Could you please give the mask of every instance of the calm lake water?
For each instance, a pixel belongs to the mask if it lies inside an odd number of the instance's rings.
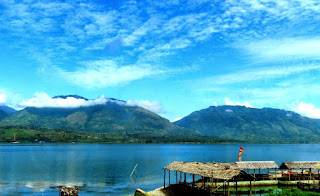
[[[80,195],[116,195],[133,194],[135,190],[134,182],[137,187],[147,191],[163,186],[163,167],[173,161],[227,162],[236,162],[240,144],[0,144],[0,195],[58,195],[59,186],[66,185],[75,185],[80,187]],[[320,160],[320,144],[245,144],[244,147],[243,161],[274,160],[279,165],[285,161],[316,161]],[[137,163],[137,172],[131,181],[130,176],[133,169]]]

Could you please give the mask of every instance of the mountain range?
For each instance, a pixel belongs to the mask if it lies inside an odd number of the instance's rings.
[[[28,107],[9,116],[8,116],[0,121],[0,127],[13,127],[28,128],[46,130],[62,130],[83,131],[98,134],[109,134],[118,137],[140,138],[162,140],[172,140],[176,139],[180,140],[191,139],[202,137],[202,135],[196,131],[187,129],[174,125],[164,118],[152,112],[137,106],[126,106],[124,101],[111,98],[106,100],[104,104],[83,107],[71,108],[61,108],[43,107],[45,108]],[[66,99],[67,97],[71,97],[88,100],[79,96],[57,96],[56,98]]]
[[[320,142],[320,120],[304,117],[294,112],[284,110],[268,108],[249,108],[242,106],[212,106],[206,109],[194,112],[178,121],[172,123],[168,120],[146,109],[136,106],[127,106],[125,101],[119,100],[112,98],[107,98],[104,104],[83,107],[71,108],[56,108],[48,107],[44,108],[28,107],[20,111],[16,111],[6,106],[0,106],[0,127],[7,128],[18,127],[24,129],[44,130],[45,131],[56,130],[81,132],[85,132],[89,134],[105,134],[112,138],[130,138],[159,141],[205,141],[209,142],[216,141],[260,142]],[[66,99],[70,97],[78,99],[90,100],[77,95],[67,95],[65,96],[57,96],[52,98]]]
[[[3,119],[16,112],[16,110],[12,108],[5,105],[0,105],[0,121]]]
[[[218,136],[223,139],[231,139],[239,141],[270,142],[320,142],[320,120],[307,118],[293,112],[279,109],[265,108],[260,109],[256,108],[249,108],[242,106],[211,106],[209,108],[194,112],[178,121],[174,122],[175,125],[186,128],[196,130],[205,135],[210,136]]]

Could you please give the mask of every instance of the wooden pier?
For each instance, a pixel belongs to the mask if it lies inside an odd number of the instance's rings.
[[[195,191],[200,189],[205,191],[211,195],[229,195],[231,190],[237,194],[242,187],[249,187],[248,191],[252,190],[251,187],[285,186],[297,186],[302,190],[320,191],[320,178],[319,174],[320,166],[317,162],[283,162],[280,167],[273,161],[243,161],[245,162],[223,163],[177,162],[173,162],[163,168],[164,170],[164,188],[167,186],[179,188],[182,190],[191,189]],[[186,177],[188,173],[189,178]]]

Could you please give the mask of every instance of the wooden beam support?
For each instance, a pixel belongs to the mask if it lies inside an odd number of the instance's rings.
[[[192,185],[193,189],[195,186],[195,174],[193,174],[193,178]]]
[[[170,177],[171,170],[167,170],[169,171],[169,183],[168,183],[170,187],[171,182]]]
[[[175,174],[176,172],[176,184],[178,184],[178,175],[176,170]]]
[[[311,174],[312,170],[313,169],[309,168],[309,175],[311,181],[312,179]]]
[[[203,187],[204,190],[205,188],[205,179],[202,175]]]
[[[238,195],[238,191],[237,180],[235,181],[236,185],[236,195]]]
[[[164,169],[164,189],[166,186],[165,187],[166,184],[166,169]]]

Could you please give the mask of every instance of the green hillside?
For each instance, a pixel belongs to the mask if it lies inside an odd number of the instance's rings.
[[[91,133],[105,133],[123,138],[140,138],[160,140],[170,140],[174,139],[185,140],[197,138],[201,138],[203,136],[195,131],[175,126],[167,120],[154,113],[140,107],[132,106],[127,106],[113,102],[106,102],[106,104],[92,106],[88,107],[70,108],[38,108],[30,107],[20,111],[0,121],[0,127],[18,127],[48,130],[62,130],[83,131]]]
[[[206,109],[194,112],[173,124],[186,128],[196,130],[205,135],[212,136],[217,136],[223,139],[227,139],[254,142],[320,142],[320,120],[311,119],[289,111],[277,109],[265,108],[260,109],[252,108],[248,108],[241,106],[219,106],[217,107],[213,106]]]
[[[8,116],[8,114],[1,110],[0,111],[0,121]]]

